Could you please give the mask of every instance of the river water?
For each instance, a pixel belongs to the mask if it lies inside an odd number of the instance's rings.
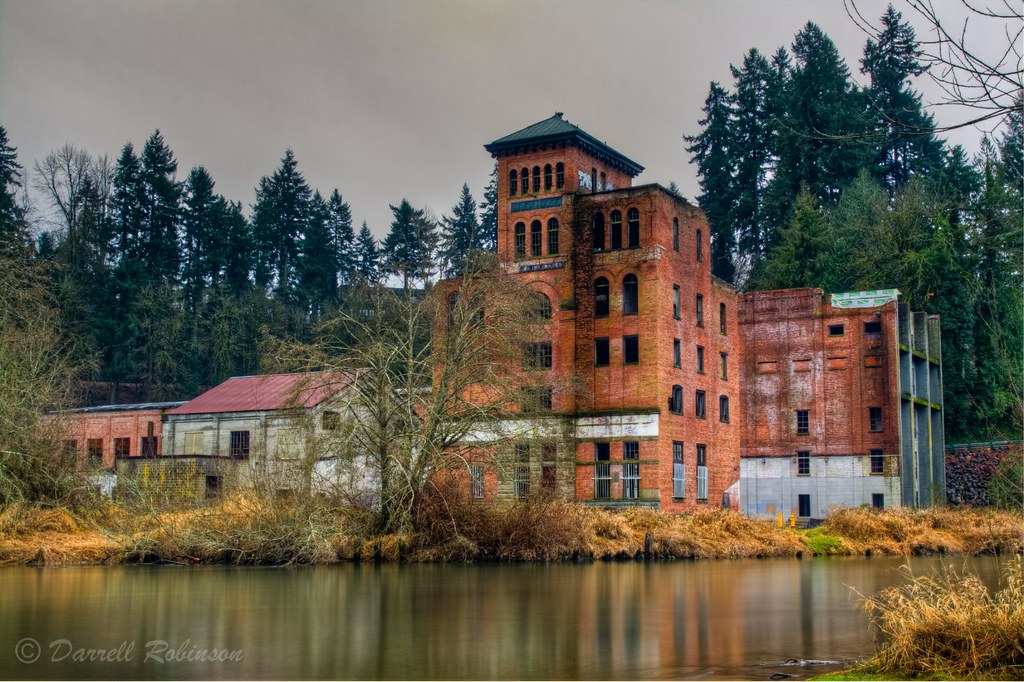
[[[857,592],[868,595],[906,579],[907,571],[925,576],[943,565],[973,571],[994,588],[1002,569],[999,559],[845,558],[644,563],[453,565],[349,565],[307,568],[145,567],[0,568],[0,679],[770,679],[776,672],[803,678],[842,666],[837,663],[870,656],[874,648],[866,614],[857,606]]]

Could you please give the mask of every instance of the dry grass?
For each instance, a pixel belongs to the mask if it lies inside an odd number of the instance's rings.
[[[1024,567],[1018,558],[1012,561],[1005,575],[1005,586],[992,596],[976,576],[959,574],[950,570],[936,576],[916,578],[904,586],[887,588],[874,597],[862,599],[862,604],[872,615],[883,642],[876,657],[853,671],[890,675],[892,679],[909,679],[915,677],[947,679],[1024,679]]]
[[[92,564],[109,562],[118,555],[119,546],[103,533],[88,524],[77,521],[67,509],[39,507],[21,503],[13,503],[0,510],[0,564],[64,565],[86,563]]]
[[[972,556],[987,553],[1014,554],[1024,551],[1024,517],[1021,513],[967,508],[946,508],[919,510],[893,509],[881,511],[863,508],[834,510],[822,526],[831,534],[841,538],[845,547],[853,554],[867,553],[905,556],[917,554],[946,553]]]

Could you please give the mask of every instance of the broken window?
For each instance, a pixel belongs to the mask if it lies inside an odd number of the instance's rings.
[[[155,457],[157,454],[157,436],[150,436],[148,437],[140,437],[141,444],[140,451],[143,457]]]
[[[675,414],[682,414],[683,406],[683,388],[679,385],[673,385],[671,395],[669,402],[669,411]]]
[[[828,326],[829,336],[843,336],[845,331],[844,324],[834,324]]]
[[[726,314],[727,308],[725,303],[720,303],[719,311],[720,319],[720,334],[727,334],[727,316]]]
[[[877,321],[872,322],[864,322],[864,332],[866,337],[873,338],[880,338],[881,334],[881,322]]]
[[[720,353],[720,378],[724,381],[728,381],[728,354],[723,352],[724,353]]]
[[[609,314],[609,281],[604,277],[600,277],[595,280],[594,287],[594,317],[607,317]]]
[[[87,454],[90,464],[102,465],[103,453],[103,439],[87,439],[86,444]]]
[[[703,260],[703,250],[702,231],[698,229],[696,232],[696,259],[699,263]]]
[[[610,248],[613,249],[622,249],[622,216],[621,211],[615,210],[610,213],[610,239],[611,243]]]
[[[673,220],[673,232],[672,236],[673,240],[673,250],[678,252],[680,248],[680,235],[679,220],[676,216]]]
[[[561,190],[564,186],[564,164],[560,162],[556,164],[556,188]]]
[[[681,316],[680,309],[681,311],[680,296],[680,289],[679,285],[673,285],[673,319],[679,320]]]
[[[484,472],[483,465],[479,464],[470,464],[469,468],[470,480],[470,494],[473,499],[484,499]]]
[[[623,280],[623,315],[634,315],[638,314],[638,277],[634,274],[627,274]]]
[[[608,366],[610,363],[610,351],[609,338],[605,337],[595,338],[595,366],[600,367]]]
[[[551,341],[526,343],[526,366],[531,369],[548,369],[552,367],[552,345]]]
[[[594,215],[592,223],[592,231],[593,247],[595,251],[601,251],[605,249],[605,226],[604,217],[602,213],[599,212]]]
[[[706,395],[704,390],[695,390],[695,416],[699,418],[706,418]]]
[[[114,453],[115,458],[124,457],[130,457],[130,443],[131,439],[127,437],[119,437],[113,439]]]
[[[640,245],[640,217],[639,210],[635,208],[630,208],[627,213],[627,248],[638,248]]]
[[[623,360],[624,364],[638,364],[639,360],[639,344],[637,335],[628,335],[623,337]]]
[[[556,474],[557,446],[553,444],[544,444],[542,450],[541,487],[550,491],[556,489],[557,479]]]
[[[552,317],[552,304],[550,298],[542,292],[537,292],[535,313],[539,319],[550,320]]]

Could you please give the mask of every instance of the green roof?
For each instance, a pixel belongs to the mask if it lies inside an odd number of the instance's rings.
[[[561,144],[566,144],[578,146],[598,159],[620,169],[634,177],[643,171],[643,167],[576,126],[563,119],[560,111],[553,116],[484,145],[486,150],[496,157],[506,153],[524,151],[541,146]]]

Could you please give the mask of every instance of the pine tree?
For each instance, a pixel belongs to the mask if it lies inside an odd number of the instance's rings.
[[[182,208],[182,261],[181,284],[185,305],[195,314],[204,289],[213,283],[221,265],[218,259],[222,251],[216,243],[223,235],[218,220],[221,207],[214,192],[214,181],[204,167],[198,166],[191,170],[184,184]]]
[[[115,167],[111,203],[112,242],[110,250],[116,262],[120,263],[129,259],[138,261],[141,257],[140,236],[145,201],[141,161],[134,151],[133,145],[129,142],[125,144]]]
[[[328,303],[336,300],[338,283],[337,274],[339,267],[335,240],[329,225],[329,212],[327,203],[316,190],[309,204],[308,217],[303,238],[298,270],[299,281],[298,292],[299,297],[305,304],[310,321],[314,324],[320,320]]]
[[[179,270],[179,218],[182,186],[175,179],[177,162],[160,133],[157,129],[146,142],[141,155],[144,204],[140,232],[142,264],[148,279],[152,281],[174,283]]]
[[[735,187],[733,183],[733,167],[731,125],[734,113],[732,96],[716,82],[712,82],[703,109],[706,117],[698,122],[703,130],[697,135],[683,137],[689,144],[687,150],[691,155],[691,163],[697,163],[702,193],[697,199],[708,220],[711,231],[712,273],[727,281],[732,281],[734,272],[733,259],[736,241],[731,222],[731,214],[735,201]]]
[[[341,284],[350,284],[356,269],[355,236],[349,204],[344,201],[336,188],[327,201],[327,229],[331,239],[337,266],[337,281]]]
[[[492,169],[490,179],[483,193],[483,199],[479,206],[480,212],[480,223],[478,247],[481,251],[497,252],[497,238],[498,216],[497,212],[498,198],[497,164]]]
[[[260,179],[253,208],[252,226],[255,248],[256,283],[267,289],[273,288],[279,296],[286,298],[293,296],[297,280],[296,267],[303,237],[309,217],[310,189],[301,173],[297,169],[297,162],[291,149],[287,149],[280,166],[271,176]]]
[[[413,281],[417,279],[428,280],[433,271],[433,257],[436,246],[436,228],[423,209],[416,209],[404,198],[398,206],[390,205],[394,217],[390,231],[385,239],[381,249],[384,264],[387,272],[402,277],[403,289],[408,292]]]
[[[805,187],[798,195],[794,205],[793,215],[788,225],[780,231],[779,242],[764,263],[762,276],[758,282],[758,288],[777,289],[804,287],[821,287],[826,274],[830,246],[826,217],[816,204],[816,197]]]
[[[470,192],[468,185],[464,183],[459,201],[452,208],[451,215],[442,217],[443,230],[437,255],[442,277],[453,277],[461,274],[472,267],[473,251],[478,249],[480,228],[476,213],[476,203]]]
[[[370,231],[366,222],[364,220],[356,239],[355,253],[356,273],[364,281],[371,284],[376,284],[381,274],[380,257],[377,242]]]
[[[910,78],[921,75],[926,70],[920,60],[922,54],[912,26],[901,21],[902,15],[890,5],[881,19],[882,26],[877,41],[869,39],[864,48],[860,72],[870,76],[870,84],[865,93],[868,110],[867,114],[878,140],[874,171],[892,196],[912,175],[925,176],[940,169],[942,161],[942,144],[934,135],[934,119],[923,110],[920,96],[910,88]]]
[[[6,130],[0,125],[0,253],[23,252],[28,236],[23,211],[17,203],[17,191],[22,185],[22,166],[17,162],[16,148],[9,145]]]

